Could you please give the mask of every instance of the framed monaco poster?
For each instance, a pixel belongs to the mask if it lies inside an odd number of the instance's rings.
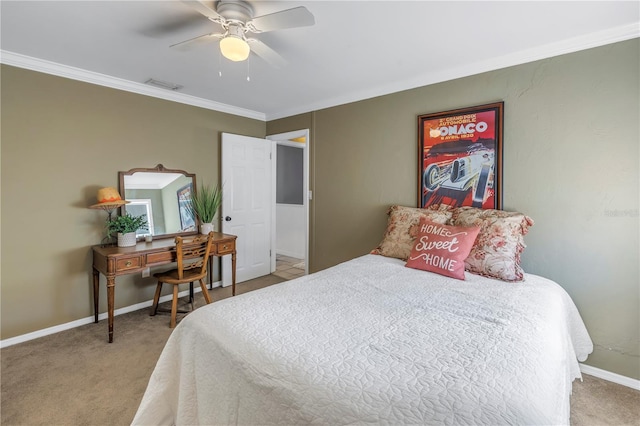
[[[502,146],[503,124],[503,102],[422,115],[418,116],[419,152],[419,206],[424,207],[434,204],[446,204],[454,206],[470,206],[488,209],[500,209],[502,205]]]

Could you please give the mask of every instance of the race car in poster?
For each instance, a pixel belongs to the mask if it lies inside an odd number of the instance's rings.
[[[422,184],[422,206],[427,205],[444,203],[454,206],[470,205],[476,207],[482,207],[487,197],[492,195],[494,184],[495,140],[481,138],[475,141],[465,139],[433,145],[424,157]]]

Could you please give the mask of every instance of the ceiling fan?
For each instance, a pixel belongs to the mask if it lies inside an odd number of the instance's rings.
[[[285,60],[275,51],[258,39],[250,37],[251,33],[260,33],[284,29],[315,25],[314,16],[303,6],[288,9],[257,17],[253,16],[253,7],[245,0],[218,0],[214,2],[214,9],[199,1],[181,0],[213,22],[219,24],[222,28],[222,32],[206,34],[174,44],[170,47],[181,47],[191,45],[195,42],[204,42],[219,41],[222,55],[232,61],[245,61],[252,51],[273,66],[280,68],[286,64]]]

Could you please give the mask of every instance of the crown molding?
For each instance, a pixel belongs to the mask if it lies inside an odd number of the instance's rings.
[[[127,80],[48,61],[0,49],[0,63],[53,75],[116,89],[185,104],[262,121],[267,121],[264,113],[237,107],[193,96],[166,90]]]
[[[456,79],[540,60],[628,40],[640,37],[640,22],[617,27],[532,48],[455,68],[423,74],[413,79],[409,79],[371,89],[348,93],[342,96],[281,111],[266,116],[267,121],[273,120],[363,100]]]

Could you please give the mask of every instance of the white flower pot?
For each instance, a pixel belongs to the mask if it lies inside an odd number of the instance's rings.
[[[118,233],[117,236],[117,243],[118,247],[126,247],[135,246],[136,244],[136,234],[135,232],[132,232],[128,233],[124,233],[126,234]]]
[[[201,234],[206,235],[210,232],[214,231],[214,227],[212,223],[204,223],[200,225],[200,232]]]

